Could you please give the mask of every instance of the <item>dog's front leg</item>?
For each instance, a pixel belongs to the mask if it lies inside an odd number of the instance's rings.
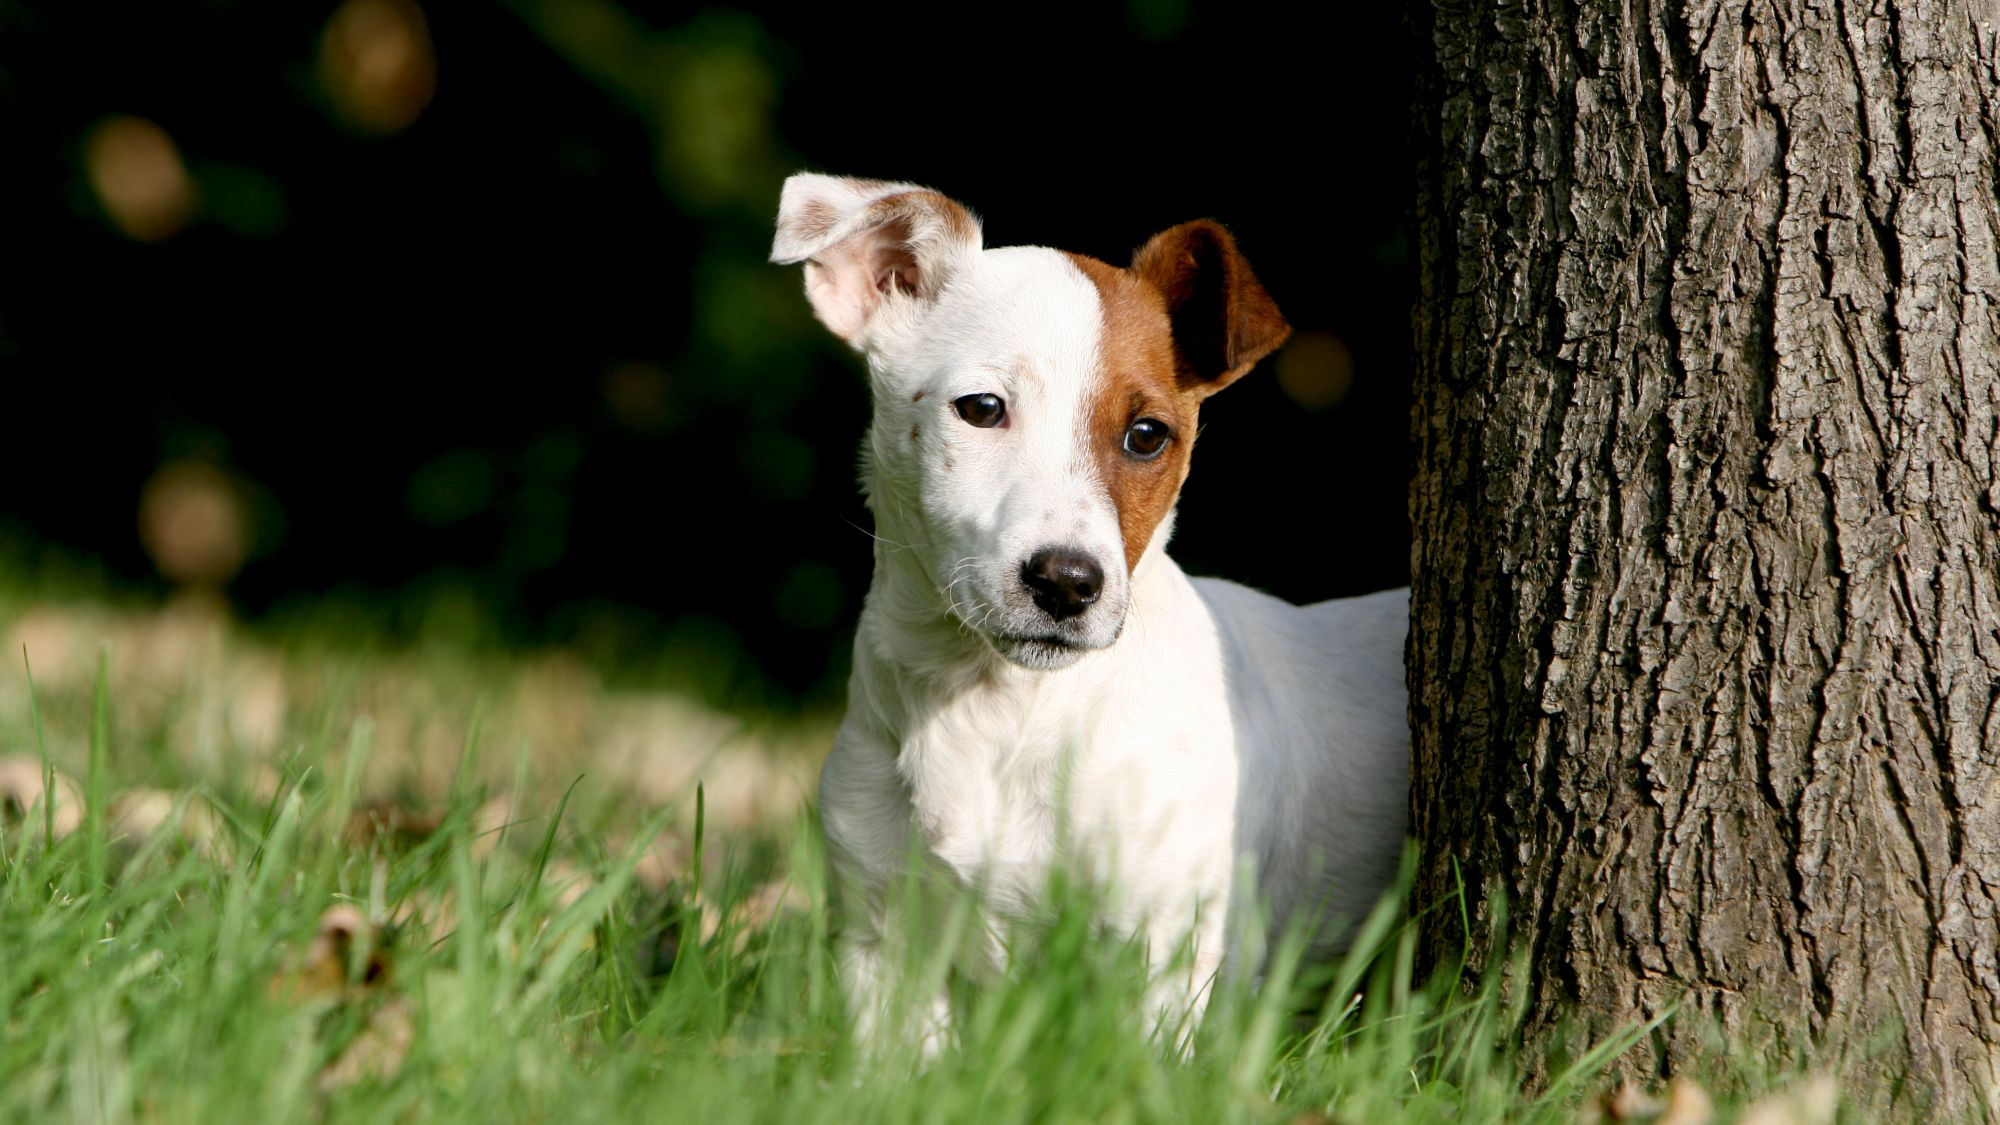
[[[1191,1051],[1193,1037],[1214,990],[1223,958],[1225,923],[1223,911],[1209,906],[1195,914],[1191,928],[1181,919],[1153,918],[1144,927],[1150,981],[1145,998],[1148,1029],[1168,1050],[1185,1058]]]
[[[897,906],[911,897],[897,892],[911,873],[910,805],[892,754],[850,723],[842,728],[821,776],[821,818],[832,872],[837,935],[835,941],[840,981],[857,1042],[868,1054],[886,1058],[913,1040],[923,1060],[934,1058],[950,1040],[950,1009],[942,971],[933,982],[923,979],[911,939],[920,927]]]
[[[910,953],[905,942],[888,936],[894,919],[878,918],[859,925],[851,918],[844,925],[836,946],[840,978],[857,1042],[867,1054],[880,1058],[893,1057],[898,1047],[914,1041],[920,1061],[927,1062],[936,1057],[949,1042],[951,1023],[948,996],[941,982],[936,987],[915,990]]]

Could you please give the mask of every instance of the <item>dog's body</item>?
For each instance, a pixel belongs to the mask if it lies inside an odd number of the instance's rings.
[[[874,1035],[893,990],[898,931],[890,916],[914,849],[1003,918],[1033,916],[1055,866],[1066,863],[1104,890],[1108,923],[1144,939],[1158,967],[1154,1016],[1172,1019],[1205,1003],[1208,982],[1230,961],[1254,968],[1268,940],[1294,921],[1308,923],[1315,954],[1330,951],[1391,881],[1403,835],[1408,746],[1402,661],[1408,599],[1402,590],[1298,608],[1233,583],[1189,579],[1164,553],[1201,399],[1245,373],[1289,331],[1222,228],[1194,222],[1155,237],[1127,271],[1044,248],[983,249],[974,220],[952,201],[916,186],[799,175],[787,183],[773,259],[808,262],[807,290],[822,321],[868,356],[875,407],[863,474],[877,522],[876,570],[857,638],[848,712],[821,778],[821,813],[842,896],[842,969],[864,1039]],[[931,1000],[930,1047],[945,1024],[943,996]],[[1191,954],[1174,973],[1165,968],[1185,945]]]

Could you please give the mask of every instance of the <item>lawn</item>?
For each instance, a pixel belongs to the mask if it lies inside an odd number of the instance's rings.
[[[1275,977],[1258,995],[1220,997],[1189,1060],[1171,1057],[1143,1035],[1136,952],[1092,930],[1081,893],[1068,893],[1047,931],[1025,937],[1006,981],[958,991],[961,1045],[926,1068],[858,1056],[846,1044],[809,793],[835,717],[750,718],[720,714],[661,684],[609,678],[572,655],[344,641],[333,622],[248,630],[200,598],[136,605],[0,593],[0,634],[10,655],[0,695],[0,1121],[582,1120],[811,1121],[1445,1121],[1710,1120],[1697,1087],[1614,1093],[1602,1067],[1639,1029],[1572,1063],[1549,1089],[1523,1091],[1514,1019],[1497,992],[1412,982],[1412,940],[1399,905],[1385,904],[1345,965]],[[1831,1121],[1825,1084],[1752,1078],[1784,1090],[1741,1113],[1742,1121]]]

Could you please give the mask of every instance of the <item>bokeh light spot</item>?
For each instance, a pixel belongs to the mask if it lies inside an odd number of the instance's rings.
[[[246,514],[241,491],[219,468],[199,462],[181,461],[163,465],[141,490],[138,531],[143,548],[163,576],[181,585],[215,587],[229,582],[246,561],[250,547]]]
[[[1322,410],[1335,406],[1345,398],[1351,389],[1354,363],[1351,351],[1340,337],[1324,330],[1297,333],[1277,358],[1277,377],[1281,389],[1298,404],[1310,410]]]
[[[90,185],[106,214],[123,233],[139,241],[156,242],[181,230],[194,214],[198,200],[195,185],[172,138],[154,122],[134,116],[116,116],[100,122],[88,135],[85,145],[85,169]]]
[[[757,49],[754,27],[719,21],[712,24],[697,23],[689,37],[691,47],[671,74],[658,157],[661,178],[668,190],[692,207],[711,207],[750,196],[770,162],[772,146],[772,118],[779,84]]]
[[[322,35],[318,62],[319,78],[338,117],[360,131],[381,135],[398,132],[413,124],[432,100],[436,87],[436,61],[424,11],[410,0],[347,0],[330,16]]]

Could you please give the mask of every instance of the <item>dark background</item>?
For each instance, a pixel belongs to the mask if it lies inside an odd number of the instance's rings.
[[[1155,230],[1201,215],[1226,222],[1300,336],[1279,358],[1210,403],[1173,550],[1190,572],[1226,574],[1301,601],[1405,582],[1409,305],[1406,34],[1392,5],[1324,5],[1310,16],[1245,3],[897,7],[821,3],[758,11],[655,3],[360,0],[303,4],[170,0],[128,5],[0,1],[0,562],[31,576],[61,569],[142,598],[188,582],[217,585],[253,626],[303,617],[400,639],[453,629],[482,642],[574,645],[608,668],[666,669],[729,703],[781,706],[835,695],[871,560],[852,464],[868,407],[856,360],[812,322],[796,269],[765,265],[778,185],[797,168],[918,181],[954,195],[984,218],[987,245],[1050,244],[1120,262]],[[139,509],[147,482],[193,468],[241,514],[244,561],[192,576],[141,541]]]

